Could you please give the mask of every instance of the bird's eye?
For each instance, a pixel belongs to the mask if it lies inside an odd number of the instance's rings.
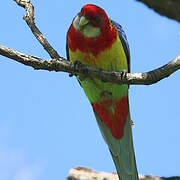
[[[97,17],[95,18],[94,18],[92,22],[94,26],[95,25],[99,25],[101,21],[101,18]]]

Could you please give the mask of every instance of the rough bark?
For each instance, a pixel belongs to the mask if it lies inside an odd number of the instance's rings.
[[[78,168],[71,169],[69,173],[68,180],[118,180],[118,177],[116,173],[99,172],[95,171],[94,170],[82,167],[76,167]],[[180,180],[180,177],[161,177],[148,175],[148,176],[139,175],[139,180]]]
[[[175,20],[179,22],[180,22],[180,1],[178,0],[136,0],[142,2],[148,6],[148,7],[153,9],[154,10],[158,13],[162,15]]]
[[[110,82],[120,84],[135,84],[148,85],[153,84],[169,76],[174,72],[180,69],[180,56],[171,61],[167,64],[163,66],[152,71],[141,73],[114,72],[105,71],[101,69],[98,69],[79,63],[72,64],[64,58],[59,55],[56,50],[52,47],[48,41],[38,28],[35,23],[34,11],[34,7],[30,0],[14,0],[18,5],[26,9],[26,13],[24,19],[35,37],[44,48],[49,55],[52,59],[48,61],[34,56],[21,53],[7,47],[0,45],[0,55],[10,58],[25,65],[33,67],[35,69],[41,69],[51,71],[61,71],[70,73],[72,75],[78,75],[82,79],[95,77],[105,82]]]
[[[81,79],[89,78],[93,77],[101,80],[104,82],[110,82],[118,84],[125,84],[148,85],[156,83],[161,80],[169,76],[180,68],[180,56],[179,56],[171,61],[167,64],[161,67],[148,72],[140,73],[115,72],[107,71],[100,69],[95,68],[82,64],[78,62],[74,64],[70,62],[63,58],[47,60],[41,59],[41,58],[19,52],[7,47],[0,45],[0,55],[2,55],[9,58],[28,66],[32,67],[37,70],[41,69],[42,70],[54,71],[59,72],[67,72],[71,74],[79,75]]]
[[[30,0],[14,0],[19,6],[23,7],[26,11],[26,13],[24,17],[23,18],[26,22],[28,26],[32,32],[33,34],[39,42],[43,47],[48,54],[49,54],[51,58],[56,58],[56,59],[60,58],[60,56],[57,51],[53,48],[45,37],[36,25],[35,22],[34,11],[34,7],[32,3],[31,4]]]

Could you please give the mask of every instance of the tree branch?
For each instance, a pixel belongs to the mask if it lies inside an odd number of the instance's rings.
[[[167,64],[161,67],[148,72],[140,73],[115,72],[106,71],[101,69],[94,68],[80,63],[78,62],[74,64],[70,62],[63,58],[46,60],[41,58],[19,52],[7,47],[0,45],[0,55],[2,55],[9,58],[28,66],[32,67],[37,70],[41,69],[42,70],[54,71],[59,72],[69,72],[67,73],[78,75],[83,79],[87,78],[92,77],[102,80],[104,82],[110,82],[118,84],[123,84],[150,85],[155,83],[165,78],[166,78],[179,69],[180,69],[180,56],[177,57],[171,61]]]
[[[116,173],[97,172],[91,169],[82,167],[78,167],[70,170],[69,175],[67,179],[70,180],[88,180],[92,179],[101,180],[118,180],[118,177]],[[169,178],[155,176],[147,175],[149,176],[144,176],[140,175],[139,178],[139,180],[180,180],[180,177],[167,177]]]
[[[38,27],[36,25],[34,21],[35,20],[34,15],[34,7],[32,3],[31,4],[30,0],[14,0],[18,5],[24,8],[25,8],[26,12],[26,14],[23,18],[26,22],[32,32],[36,38],[48,53],[49,54],[51,58],[56,58],[56,59],[60,58],[60,56],[57,52],[50,44],[44,36],[40,31]]]
[[[78,63],[73,64],[68,61],[59,55],[53,48],[35,24],[34,19],[34,8],[30,1],[31,0],[13,0],[21,7],[25,8],[26,12],[24,19],[34,35],[44,48],[49,54],[52,59],[48,61],[41,58],[21,53],[9,48],[4,46],[0,46],[0,55],[10,58],[25,65],[30,66],[38,70],[38,69],[58,72],[60,71],[67,72],[71,74],[79,75],[80,79],[84,79],[89,77],[93,77],[101,80],[105,82],[110,82],[118,84],[135,84],[148,85],[153,84],[169,76],[177,70],[180,69],[180,56],[171,61],[167,64],[155,70],[143,73],[138,73],[116,72],[111,72],[100,69],[98,69],[85,65]]]

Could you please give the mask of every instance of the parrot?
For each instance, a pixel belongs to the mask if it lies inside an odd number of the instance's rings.
[[[77,15],[73,19],[66,36],[66,48],[67,58],[70,62],[75,63],[78,61],[83,64],[96,68],[99,68],[107,71],[126,72],[130,72],[130,53],[129,46],[126,35],[121,25],[110,19],[103,8],[93,4],[85,4]],[[116,84],[109,82],[104,82],[99,79],[91,77],[83,79],[76,75],[76,76],[88,99],[92,107],[98,125],[101,133],[109,149],[116,168],[119,180],[138,180],[138,175],[134,150],[132,131],[132,121],[130,115],[128,90],[129,92],[129,85],[125,84]]]

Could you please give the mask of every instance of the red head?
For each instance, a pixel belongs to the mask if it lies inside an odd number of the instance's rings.
[[[75,50],[78,49],[84,52],[90,52],[94,54],[95,56],[101,51],[111,46],[116,37],[117,33],[116,29],[110,25],[110,22],[108,17],[105,11],[101,8],[95,5],[91,4],[87,4],[83,6],[81,10],[73,20],[73,21],[70,27],[67,35],[68,39],[68,45],[71,50]]]
[[[108,17],[105,11],[103,11],[105,10],[95,5],[91,4],[87,4],[83,6],[80,13],[78,15],[81,17],[82,16],[86,17],[89,21],[90,24],[96,27],[101,27],[103,25],[109,25],[106,23],[110,22],[108,21]]]

